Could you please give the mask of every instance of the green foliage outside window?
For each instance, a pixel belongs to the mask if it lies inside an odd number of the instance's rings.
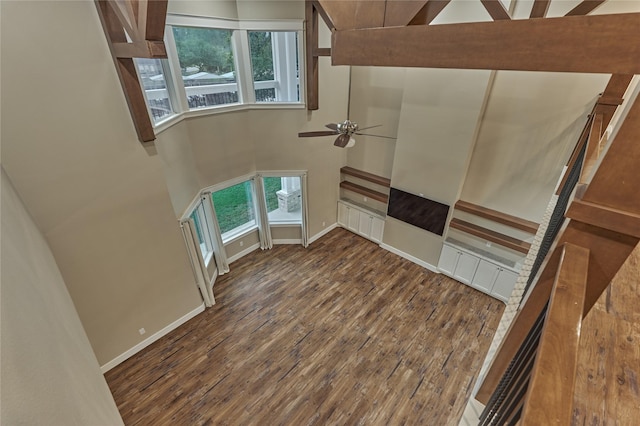
[[[266,177],[262,179],[264,180],[265,195],[267,206],[267,211],[270,212],[276,210],[278,207],[278,201],[276,191],[281,190],[281,183],[282,181],[280,177]]]
[[[251,184],[247,181],[216,192],[212,193],[212,197],[221,233],[225,233],[254,220],[255,220],[255,212],[252,195]],[[281,177],[268,177],[264,179],[265,193],[269,212],[278,208],[278,203],[276,192],[281,189]]]
[[[199,72],[207,72],[220,75],[230,72],[234,70],[234,64],[233,53],[231,45],[231,31],[227,30],[203,28],[179,27],[175,26],[173,30],[180,65],[183,71],[183,75],[186,75],[187,68],[197,68]]]
[[[253,78],[254,81],[269,81],[274,80],[273,52],[272,47],[272,32],[256,31],[249,31],[249,40]]]

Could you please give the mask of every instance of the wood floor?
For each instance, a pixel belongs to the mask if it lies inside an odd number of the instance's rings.
[[[214,290],[217,304],[106,374],[107,380],[126,425],[302,425],[355,424],[378,425],[456,425],[503,310],[504,304],[442,275],[434,274],[342,229],[336,229],[304,250],[301,246],[277,246],[269,251],[257,251],[232,264],[231,272],[217,280]]]

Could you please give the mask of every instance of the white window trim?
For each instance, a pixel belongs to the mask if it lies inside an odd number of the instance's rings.
[[[170,100],[175,113],[156,123],[151,120],[156,134],[160,134],[167,129],[187,118],[224,113],[242,110],[281,109],[306,109],[306,87],[304,67],[304,20],[238,20],[178,14],[167,14],[165,34],[165,41],[168,57],[168,70],[165,70],[165,79]],[[238,95],[239,103],[219,105],[194,109],[189,108],[185,87],[181,77],[181,71],[172,26],[181,26],[233,30],[232,43],[232,48],[234,52],[234,64],[237,75]],[[250,51],[247,31],[296,32],[298,40],[298,70],[299,101],[283,102],[256,102],[251,66]],[[297,82],[289,81],[289,92],[295,86]],[[274,62],[279,56],[278,52],[274,52]]]

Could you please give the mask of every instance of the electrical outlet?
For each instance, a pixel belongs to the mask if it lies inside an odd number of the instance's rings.
[[[141,328],[138,330],[140,335],[144,335],[146,332],[147,331],[143,328]]]
[[[368,198],[367,197],[363,197],[363,201],[366,202],[368,201]]]
[[[324,220],[322,223],[322,224],[323,229],[326,225],[326,223]]]
[[[492,246],[491,242],[487,241],[486,243],[486,247],[491,247]]]
[[[243,247],[244,243],[245,242],[241,241],[239,243],[240,247]]]

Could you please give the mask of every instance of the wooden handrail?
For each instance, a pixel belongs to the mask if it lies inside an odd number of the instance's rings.
[[[581,324],[583,316],[589,257],[589,250],[569,243],[565,243],[556,277],[544,326],[521,419],[521,426],[548,424],[566,425],[571,423],[575,377],[580,339]]]
[[[499,233],[477,225],[455,218],[453,218],[449,225],[451,227],[467,233],[495,243],[500,245],[525,254],[529,251],[531,244],[521,240]]]
[[[536,234],[539,224],[531,221],[484,207],[468,202],[462,200],[458,200],[454,207],[457,210],[463,211],[492,221],[533,234]]]

